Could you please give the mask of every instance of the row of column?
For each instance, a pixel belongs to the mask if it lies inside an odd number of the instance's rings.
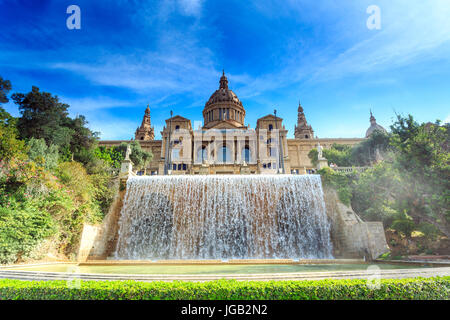
[[[223,149],[224,145],[227,149],[226,150],[230,157],[230,159],[226,159],[226,162],[231,163],[237,162],[241,163],[246,160],[242,157],[242,153],[247,144],[250,152],[250,162],[256,163],[257,153],[256,141],[235,140],[225,141],[226,142],[216,140],[208,143],[206,147],[207,159],[205,159],[209,161],[213,160],[215,163],[219,163],[223,162],[223,158],[218,158],[223,156]],[[194,157],[194,163],[200,163],[203,161],[198,156],[203,148],[205,142],[199,140],[194,143],[194,148],[195,152]],[[213,156],[211,158],[212,152]]]
[[[227,120],[231,119],[241,123],[244,121],[242,121],[243,117],[242,112],[236,110],[231,108],[221,108],[213,110],[212,110],[206,113],[204,121],[205,123],[210,122],[216,120]],[[214,111],[217,110],[218,112],[218,116],[219,117],[215,116]]]

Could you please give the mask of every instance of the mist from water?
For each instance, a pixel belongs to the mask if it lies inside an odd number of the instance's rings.
[[[272,258],[309,259],[332,258],[332,246],[330,238],[330,225],[326,213],[320,176],[316,175],[222,175],[192,176],[164,176],[130,177],[127,182],[127,189],[119,223],[119,234],[115,255],[115,259],[148,260],[171,259],[261,259]]]

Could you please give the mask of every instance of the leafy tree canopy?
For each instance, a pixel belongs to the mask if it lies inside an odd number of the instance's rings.
[[[344,167],[352,166],[351,157],[351,153],[352,147],[348,145],[336,144],[335,142],[330,149],[323,149],[323,156],[327,159],[330,164],[333,163],[339,166]],[[308,156],[310,159],[313,166],[316,166],[318,162],[318,152],[316,147],[309,152]]]
[[[102,159],[103,160],[109,165],[114,168],[119,169],[124,158],[124,156],[123,152],[116,147],[110,147],[100,146],[95,149],[95,155],[98,159]]]
[[[360,174],[354,173],[348,174],[335,172],[329,169],[320,171],[325,183],[337,189],[342,201],[348,202],[350,189],[352,208],[367,220],[382,220],[386,227],[392,227],[407,235],[411,233],[412,225],[417,229],[432,233],[438,230],[443,234],[450,238],[450,156],[449,152],[450,138],[449,124],[440,125],[440,122],[418,124],[410,115],[406,117],[397,116],[397,120],[391,127],[392,134],[388,135],[381,132],[376,132],[368,139],[354,147],[351,152],[352,165],[373,165],[368,169]],[[378,154],[382,155],[378,162],[373,156],[375,150],[379,150]]]
[[[22,116],[19,118],[17,126],[19,130],[21,138],[28,140],[32,138],[39,139],[44,139],[47,145],[54,145],[58,146],[65,160],[69,160],[72,156],[76,160],[86,164],[93,155],[87,156],[95,145],[98,135],[87,128],[87,122],[84,116],[79,116],[73,119],[68,116],[68,111],[69,105],[60,102],[58,97],[46,92],[41,92],[38,87],[33,86],[32,91],[26,94],[18,93],[13,94],[12,98],[18,106]]]
[[[18,133],[16,128],[14,124],[14,118],[0,106],[0,162],[7,162],[14,158],[18,160],[23,160],[26,156],[25,152],[26,148],[24,141],[18,139]]]
[[[9,102],[8,95],[9,91],[12,89],[11,82],[8,80],[3,79],[0,75],[0,104]]]
[[[350,150],[349,155],[350,159],[349,161],[352,165],[357,166],[369,166],[383,159],[390,150],[390,139],[391,135],[382,131],[375,130],[369,137],[360,143]]]
[[[393,165],[400,171],[403,182],[397,196],[408,210],[408,214],[418,223],[431,223],[450,238],[450,155],[449,151],[450,139],[449,123],[441,126],[440,122],[418,124],[410,115],[404,118],[398,115],[397,121],[391,126],[392,134],[391,144],[395,149],[396,157]]]
[[[151,152],[143,151],[139,143],[139,142],[133,140],[133,141],[130,142],[131,150],[130,158],[133,163],[136,170],[139,170],[145,167],[145,165],[149,163],[151,160],[153,156]],[[119,152],[121,153],[123,157],[125,157],[128,143],[122,143],[121,145],[117,147]]]

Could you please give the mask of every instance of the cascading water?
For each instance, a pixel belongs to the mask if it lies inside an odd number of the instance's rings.
[[[285,258],[297,259],[332,258],[332,246],[330,238],[330,224],[327,218],[320,176],[316,175],[230,175],[189,176],[174,176],[130,177],[127,182],[127,189],[119,223],[119,235],[115,255],[115,259],[135,259],[144,260],[167,259],[240,259]]]

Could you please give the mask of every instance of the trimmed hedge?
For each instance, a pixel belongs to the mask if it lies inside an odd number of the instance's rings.
[[[222,280],[206,282],[184,282],[180,281],[170,282],[107,281],[87,281],[71,282],[63,281],[40,281],[0,280],[0,300],[19,300],[23,299],[40,300],[109,300],[113,299],[128,300],[270,300],[315,300],[319,299],[328,300],[334,299],[345,300],[351,299],[360,300],[373,300],[392,299],[396,300],[413,299],[449,299],[450,289],[450,277],[436,277],[434,278],[395,279],[382,279],[379,289],[369,289],[366,280],[353,279],[349,280],[290,281],[249,281],[241,282],[233,280]]]

